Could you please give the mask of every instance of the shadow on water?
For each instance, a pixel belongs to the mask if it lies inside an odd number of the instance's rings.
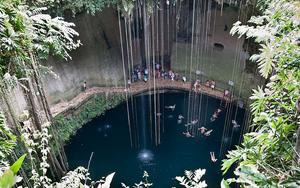
[[[198,127],[204,126],[208,129],[213,129],[212,134],[208,137],[202,135],[196,131],[194,138],[187,138],[183,134],[186,129],[188,106],[188,92],[164,92],[156,95],[156,99],[160,101],[157,105],[160,109],[157,119],[159,119],[161,145],[155,146],[154,138],[155,136],[154,121],[155,117],[153,101],[153,95],[140,95],[132,98],[129,102],[132,140],[134,147],[131,147],[129,133],[126,102],[113,109],[108,111],[102,116],[93,120],[80,129],[77,133],[70,141],[66,148],[69,164],[72,170],[78,166],[87,166],[91,152],[95,152],[90,167],[90,172],[93,179],[96,180],[113,172],[117,172],[113,180],[112,187],[121,187],[120,182],[131,185],[140,181],[145,169],[150,175],[150,181],[154,183],[154,187],[171,187],[179,184],[173,179],[179,175],[183,175],[185,169],[190,170],[194,170],[200,168],[208,170],[203,178],[207,183],[209,187],[219,187],[222,178],[221,165],[221,159],[219,155],[222,142],[224,151],[231,148],[238,143],[242,128],[243,127],[233,128],[230,122],[228,133],[222,140],[223,132],[226,117],[226,108],[222,111],[216,121],[210,123],[210,118],[215,110],[220,106],[220,100],[210,97],[204,95],[194,103],[202,104],[196,108],[201,108],[198,117]],[[231,114],[227,121],[235,120],[241,124],[244,118],[244,110],[238,108],[236,118],[234,113]],[[211,162],[209,152],[215,151],[218,161],[215,163]],[[165,106],[177,104],[174,110],[164,108]],[[182,122],[178,121],[178,117],[181,113],[185,117]],[[235,111],[236,107],[231,110]]]

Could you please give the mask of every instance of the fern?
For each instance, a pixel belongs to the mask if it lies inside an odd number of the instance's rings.
[[[207,186],[206,182],[201,180],[201,179],[206,172],[206,170],[204,169],[198,169],[194,171],[189,171],[187,170],[184,172],[185,176],[176,176],[175,178],[180,184],[181,185],[187,188],[203,188],[207,187]]]

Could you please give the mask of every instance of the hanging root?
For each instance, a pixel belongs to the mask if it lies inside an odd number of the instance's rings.
[[[300,97],[299,97],[296,102],[296,107],[297,113],[299,116],[300,112]]]

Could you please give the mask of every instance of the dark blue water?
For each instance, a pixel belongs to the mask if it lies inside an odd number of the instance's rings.
[[[234,147],[238,143],[240,136],[242,127],[238,128],[232,128],[231,120],[235,119],[239,124],[243,124],[244,114],[244,110],[237,108],[232,105],[225,106],[220,100],[203,95],[190,96],[190,105],[188,92],[167,92],[156,95],[156,106],[159,107],[161,115],[157,119],[157,125],[159,124],[161,143],[159,146],[155,146],[154,138],[155,134],[154,123],[155,115],[154,110],[153,95],[142,95],[134,97],[128,102],[130,115],[132,142],[134,147],[131,147],[127,114],[127,105],[124,103],[113,109],[107,112],[102,116],[93,120],[82,128],[77,133],[66,147],[66,152],[71,169],[81,166],[87,167],[90,155],[94,152],[90,168],[91,177],[95,180],[107,175],[112,172],[117,172],[113,180],[112,187],[121,187],[120,182],[130,185],[141,181],[144,169],[150,174],[150,181],[154,183],[153,187],[164,188],[175,186],[180,187],[175,180],[175,176],[183,175],[185,170],[194,170],[198,168],[206,169],[206,173],[203,178],[210,187],[220,187],[220,183],[222,179],[220,151],[222,142],[223,146],[222,152]],[[213,129],[211,136],[207,137],[200,134],[196,127],[192,127],[195,133],[195,138],[187,138],[182,134],[187,128],[183,125],[187,122],[188,116],[188,111],[190,115],[190,120],[199,119],[198,127],[204,126],[208,129]],[[209,120],[213,113],[221,104],[222,111],[216,121],[212,122]],[[218,161],[215,163],[211,162],[209,152],[215,152]],[[178,124],[177,118],[180,113],[185,117],[182,124]],[[225,135],[223,135],[225,120],[231,122],[227,124],[228,128]],[[165,106],[176,104],[175,110],[173,111],[164,107]]]

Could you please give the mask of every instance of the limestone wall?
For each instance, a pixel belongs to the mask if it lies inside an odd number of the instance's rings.
[[[76,24],[75,30],[80,34],[79,38],[83,45],[76,50],[71,52],[72,60],[66,62],[58,59],[50,58],[46,65],[52,66],[53,70],[59,77],[59,79],[55,79],[51,76],[44,77],[44,83],[47,95],[50,103],[56,103],[62,100],[67,100],[77,95],[80,91],[84,80],[86,80],[89,87],[96,86],[117,86],[123,83],[122,80],[123,78],[119,39],[119,32],[117,12],[113,8],[108,8],[101,12],[97,13],[93,16],[85,13],[76,15],[76,17],[68,20]]]
[[[68,101],[78,94],[81,90],[84,81],[86,80],[88,87],[99,86],[123,86],[124,83],[119,31],[118,14],[116,10],[112,8],[108,8],[93,16],[85,13],[77,15],[75,17],[68,20],[76,24],[76,29],[80,35],[79,37],[83,44],[80,48],[70,53],[73,59],[67,62],[51,58],[48,60],[47,65],[53,66],[53,71],[58,74],[59,80],[48,75],[44,80],[45,88],[50,104],[54,104],[62,101]],[[193,61],[192,71],[193,73],[197,70],[204,72],[208,78],[227,83],[235,75],[234,80],[237,80],[237,87],[240,88],[239,80],[245,80],[247,89],[257,85],[258,81],[252,75],[248,74],[241,79],[245,61],[247,54],[242,51],[243,40],[239,40],[229,35],[229,31],[234,21],[238,19],[238,11],[224,6],[222,17],[219,9],[212,9],[211,16],[206,18],[204,14],[197,15],[195,28],[200,32],[194,32],[194,37],[198,44],[205,43],[208,54],[199,50],[193,55],[200,56]],[[190,65],[189,55],[191,50],[191,29],[192,25],[191,6],[187,1],[183,1],[180,13],[179,20],[176,19],[176,12],[180,7],[165,6],[154,13],[153,20],[149,24],[154,24],[154,29],[148,34],[152,37],[149,51],[152,58],[155,53],[155,61],[163,61],[168,64],[171,60],[171,68],[183,74],[189,71]],[[137,37],[132,34],[133,65],[141,64],[142,60],[143,51],[145,47],[143,37]],[[125,57],[125,65],[129,64],[127,56],[124,20],[122,19],[123,44]],[[214,50],[214,43],[220,43],[224,45],[224,51]],[[136,18],[138,14],[134,13],[134,16],[132,32],[137,32],[139,28],[134,28],[137,21]],[[202,39],[204,31],[207,36],[207,40]],[[216,71],[212,71],[212,67],[217,67]],[[234,71],[235,67],[239,67],[238,71]],[[174,25],[178,20],[179,26]],[[225,24],[228,28],[224,31]],[[211,28],[202,30],[203,27]],[[177,29],[177,38],[175,33]],[[239,51],[237,56],[237,47]],[[126,71],[127,75],[131,73]],[[154,50],[151,49],[154,45]]]

